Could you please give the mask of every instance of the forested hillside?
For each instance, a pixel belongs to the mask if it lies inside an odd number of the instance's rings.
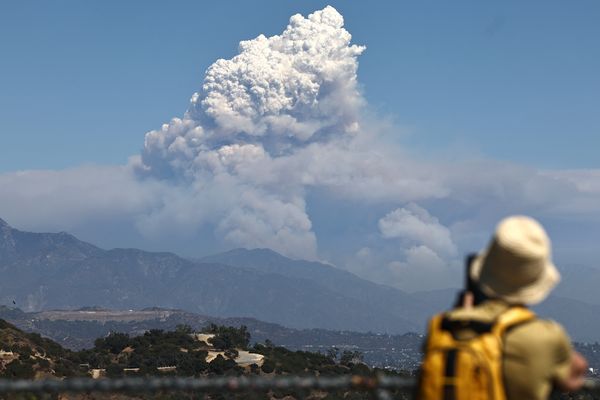
[[[25,333],[0,319],[0,347],[3,356],[0,362],[0,378],[54,378],[91,376],[98,379],[131,376],[172,376],[195,377],[256,375],[284,375],[288,374],[330,376],[353,374],[367,376],[382,373],[397,375],[411,373],[379,370],[370,368],[362,362],[362,354],[355,351],[338,351],[334,349],[325,353],[294,351],[273,345],[270,341],[250,345],[250,335],[245,327],[236,328],[211,325],[202,333],[196,333],[188,326],[183,325],[172,331],[152,330],[135,337],[116,332],[95,341],[93,348],[80,351],[65,350],[55,343],[38,335]],[[296,398],[329,399],[341,399],[351,395],[353,399],[369,399],[371,394],[356,392],[327,393],[320,390],[304,391],[299,398],[297,391],[285,390],[253,394],[253,398],[268,399],[286,397],[291,400]],[[223,399],[223,393],[208,393],[208,399]],[[193,398],[196,394],[178,393],[176,398]],[[155,398],[153,394],[134,394],[134,398]],[[225,398],[247,398],[248,393],[239,393]]]

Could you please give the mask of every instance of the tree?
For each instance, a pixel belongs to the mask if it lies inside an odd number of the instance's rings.
[[[110,378],[114,378],[121,377],[123,374],[123,367],[117,364],[110,364],[106,369],[106,376]]]
[[[30,379],[35,376],[35,372],[32,367],[30,363],[23,362],[17,359],[9,363],[2,372],[2,376],[8,378],[26,379]]]
[[[247,349],[250,342],[251,335],[248,331],[246,326],[242,326],[238,328],[233,327],[219,326],[214,324],[210,324],[206,332],[216,335],[208,341],[216,348],[225,350],[234,348]]]
[[[123,333],[111,332],[107,337],[103,338],[96,339],[94,343],[96,350],[107,351],[114,354],[118,354],[125,348],[129,345],[131,339],[128,334]]]
[[[238,357],[239,353],[236,349],[226,349],[224,353],[225,357],[230,359],[234,359]]]
[[[216,358],[209,363],[209,371],[219,375],[223,374],[227,371],[232,369],[236,367],[237,365],[234,360],[226,359],[219,354]]]
[[[362,362],[363,360],[363,354],[358,351],[354,351],[344,350],[340,358],[340,364],[344,365],[357,364]]]
[[[188,335],[193,333],[193,330],[191,326],[186,324],[178,324],[175,329],[175,333],[176,332],[180,334],[186,334]]]
[[[269,358],[265,359],[262,366],[261,365],[261,370],[265,373],[269,374],[273,372],[275,368],[275,365]]]
[[[334,346],[333,347],[327,350],[327,357],[331,359],[334,362],[336,362],[339,355],[340,349]]]

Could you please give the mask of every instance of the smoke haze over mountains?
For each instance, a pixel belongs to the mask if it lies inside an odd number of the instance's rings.
[[[596,170],[547,170],[479,157],[459,161],[418,159],[390,139],[399,129],[372,110],[363,95],[358,73],[359,57],[369,49],[361,43],[355,45],[340,13],[330,6],[306,16],[293,15],[282,34],[239,42],[239,53],[229,60],[218,60],[207,69],[202,87],[192,95],[188,111],[145,135],[141,154],[132,156],[127,165],[89,165],[63,170],[30,170],[0,174],[0,216],[19,229],[72,231],[96,243],[101,236],[112,246],[128,246],[177,251],[190,256],[199,256],[234,247],[269,248],[290,257],[331,262],[366,278],[412,291],[460,285],[462,254],[482,247],[496,221],[507,214],[526,213],[540,218],[556,241],[558,261],[569,258],[588,265],[599,255],[592,249],[593,237],[600,237],[600,172]]]

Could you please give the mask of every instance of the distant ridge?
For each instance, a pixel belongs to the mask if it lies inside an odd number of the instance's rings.
[[[66,233],[29,233],[6,227],[0,238],[0,270],[5,278],[0,281],[0,301],[4,304],[11,304],[13,300],[26,311],[36,311],[44,309],[77,309],[91,305],[112,309],[140,309],[148,307],[174,308],[202,314],[223,317],[251,317],[295,328],[312,328],[399,333],[421,330],[426,317],[425,309],[420,303],[399,290],[365,281],[349,273],[324,264],[288,259],[274,252],[265,250],[254,251],[240,250],[228,253],[233,258],[243,256],[252,260],[252,264],[229,265],[207,259],[195,263],[170,253],[155,253],[132,249],[103,250]],[[265,263],[260,262],[260,257],[265,257]]]
[[[427,304],[398,289],[365,280],[353,274],[330,265],[312,261],[290,259],[270,249],[244,249],[241,248],[203,258],[203,262],[214,262],[246,268],[264,273],[277,274],[285,276],[289,278],[309,280],[329,291],[355,299],[368,304],[378,313],[390,312],[408,318],[416,323],[416,331],[421,331],[425,326],[426,318],[432,310]]]

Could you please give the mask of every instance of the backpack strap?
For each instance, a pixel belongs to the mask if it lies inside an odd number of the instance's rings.
[[[496,337],[503,338],[506,332],[522,324],[530,321],[536,318],[536,314],[534,312],[523,306],[513,306],[499,315],[493,325],[492,332]]]
[[[446,313],[439,313],[430,319],[428,333],[428,338],[425,349],[425,353],[435,348],[442,351],[434,363],[444,375],[440,377],[441,381],[442,398],[436,396],[436,400],[456,400],[456,374],[458,350],[455,346],[455,341],[450,330],[449,332],[448,319]],[[423,381],[419,381],[419,392],[430,390],[423,387]]]
[[[504,343],[505,335],[514,328],[522,325],[535,319],[536,315],[534,312],[523,306],[512,306],[497,317],[492,332],[499,342],[501,343],[502,351],[504,351]],[[506,384],[503,371],[503,364],[499,372],[502,380],[502,385],[498,386],[498,395],[500,399],[506,399]]]
[[[445,315],[441,321],[441,329],[453,333],[458,330],[464,329],[468,329],[473,331],[478,334],[486,333],[491,332],[494,326],[494,322],[486,322],[475,320],[469,320],[451,319]]]

